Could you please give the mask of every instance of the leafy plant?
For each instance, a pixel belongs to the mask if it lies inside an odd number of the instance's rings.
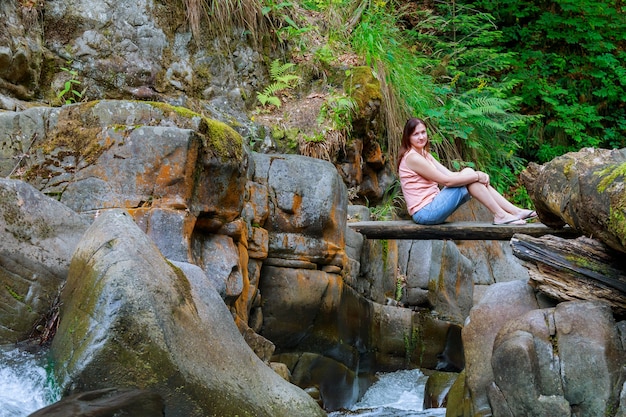
[[[78,71],[64,67],[61,67],[61,70],[65,72],[69,77],[69,79],[65,81],[63,89],[57,93],[57,98],[61,99],[64,104],[71,104],[82,100],[85,90],[79,91],[75,88],[81,85],[81,83],[78,78]]]
[[[371,207],[369,208],[371,216],[373,220],[388,220],[396,218],[398,214],[406,212],[406,204],[401,189],[400,181],[396,178],[386,189],[383,195],[382,202],[376,206]]]
[[[279,60],[275,60],[271,63],[270,70],[270,75],[272,83],[261,92],[257,92],[257,97],[260,103],[264,106],[268,104],[273,105],[277,107],[281,107],[281,101],[278,94],[284,90],[294,88],[299,83],[301,78],[292,72],[292,71],[296,64],[290,63],[281,64]]]
[[[504,36],[496,44],[500,49],[515,52],[514,65],[498,76],[526,80],[512,92],[523,99],[525,113],[539,115],[530,124],[513,134],[521,146],[519,154],[526,159],[544,162],[566,152],[586,147],[626,147],[626,110],[623,99],[626,95],[626,71],[623,64],[626,58],[626,11],[621,3],[610,0],[553,0],[529,3],[518,0],[505,0],[495,3],[487,0],[473,1],[475,6],[494,13]]]
[[[352,128],[352,121],[357,109],[356,101],[351,97],[343,94],[341,95],[332,95],[325,101],[320,110],[317,120],[319,124],[323,124],[326,120],[330,121],[333,129],[349,134]]]

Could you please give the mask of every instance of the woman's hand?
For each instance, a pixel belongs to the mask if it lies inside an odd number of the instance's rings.
[[[478,176],[478,182],[487,186],[489,185],[490,180],[489,175],[485,173],[480,171],[476,171]]]

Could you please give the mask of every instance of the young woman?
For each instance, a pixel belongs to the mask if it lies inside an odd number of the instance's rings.
[[[493,214],[493,225],[524,225],[526,220],[537,216],[535,211],[522,209],[509,202],[490,185],[489,177],[486,173],[467,168],[457,172],[452,172],[437,161],[430,153],[430,146],[425,124],[421,119],[411,118],[405,124],[398,161],[398,167],[401,185],[409,213],[417,224],[437,224],[445,222],[446,218],[473,196]]]

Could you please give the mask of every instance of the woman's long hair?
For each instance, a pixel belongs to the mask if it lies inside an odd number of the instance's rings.
[[[400,162],[404,156],[411,148],[410,138],[416,127],[420,124],[426,126],[425,122],[421,119],[413,117],[407,120],[404,127],[402,136],[401,143],[396,166],[399,170]],[[430,152],[430,141],[429,139],[424,149],[428,152]]]

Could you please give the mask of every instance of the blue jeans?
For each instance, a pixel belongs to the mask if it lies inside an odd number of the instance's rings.
[[[444,187],[431,202],[413,214],[413,221],[418,224],[439,224],[444,223],[447,218],[459,207],[471,199],[469,192],[465,185],[460,187]]]

